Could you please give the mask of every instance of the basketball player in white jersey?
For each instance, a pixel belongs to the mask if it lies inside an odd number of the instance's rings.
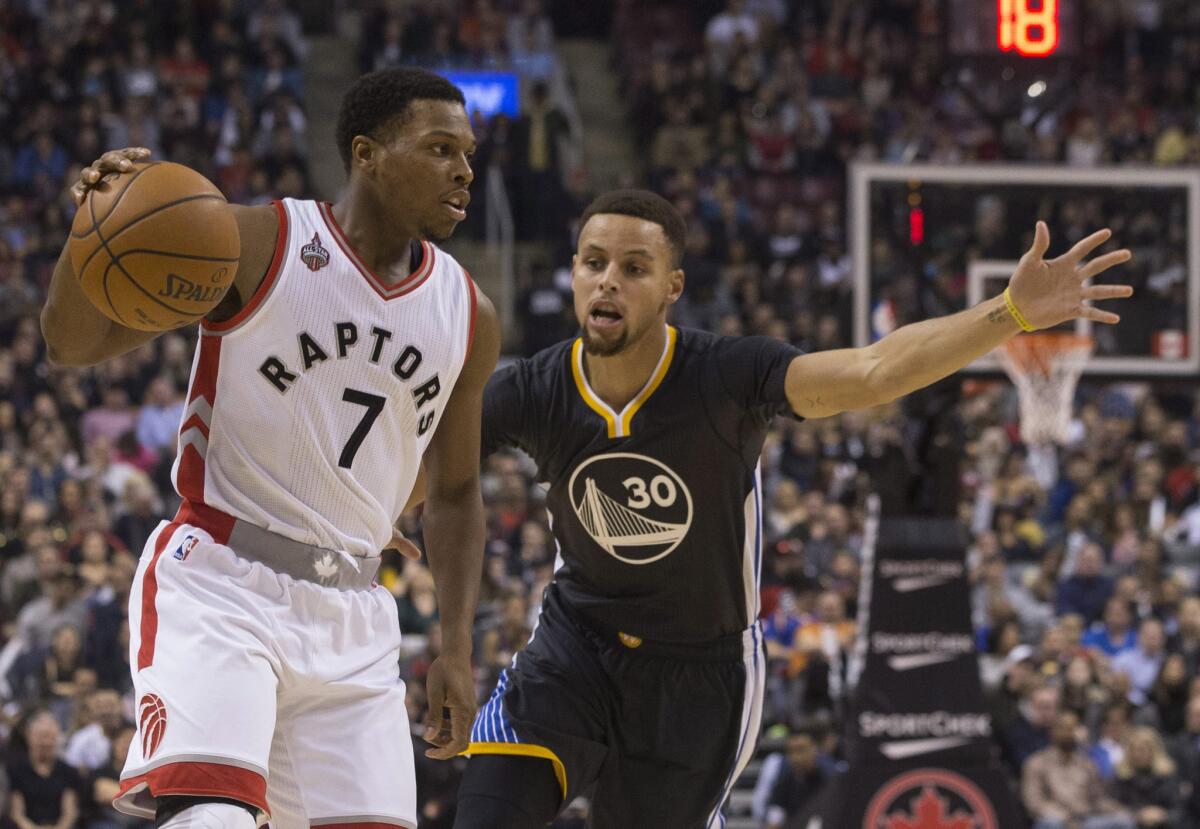
[[[475,705],[471,668],[471,635],[485,535],[478,476],[482,388],[498,357],[499,335],[495,311],[462,267],[430,241],[447,238],[465,216],[475,141],[459,89],[431,73],[403,68],[365,75],[346,93],[336,133],[350,183],[336,205],[288,199],[265,206],[234,208],[242,243],[239,272],[224,301],[202,321],[173,478],[184,505],[148,539],[130,599],[131,662],[138,703],[138,731],[125,766],[116,808],[173,829],[193,825],[249,829],[270,819],[276,828],[417,826],[413,752],[398,669],[399,631],[394,598],[371,580],[423,460],[430,483],[424,522],[445,644],[429,673],[428,756],[446,760],[466,748]],[[51,360],[61,365],[89,366],[134,348],[156,335],[120,327],[92,307],[81,291],[64,249],[41,320]],[[107,174],[135,174],[148,150],[111,151],[82,173],[74,191],[77,202]]]

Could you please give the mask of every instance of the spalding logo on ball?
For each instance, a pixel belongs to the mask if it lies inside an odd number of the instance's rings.
[[[122,326],[147,331],[164,331],[198,321],[221,301],[236,273],[240,252],[240,238],[234,213],[217,187],[193,169],[167,162],[137,163],[129,173],[105,177],[99,185],[89,191],[75,215],[68,244],[69,258],[84,293],[101,312]]]

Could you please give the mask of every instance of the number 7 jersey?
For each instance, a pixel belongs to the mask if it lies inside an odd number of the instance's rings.
[[[426,241],[414,246],[412,274],[387,285],[363,263],[336,222],[328,203],[287,199],[273,203],[280,219],[275,254],[262,284],[237,315],[221,323],[202,322],[172,476],[183,502],[181,518],[217,530],[240,519],[294,540],[363,557],[378,556],[410,494],[424,452],[434,434],[471,347],[476,309],[475,289],[468,273],[450,256]]]

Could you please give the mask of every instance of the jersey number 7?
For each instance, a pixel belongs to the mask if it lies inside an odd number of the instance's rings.
[[[354,389],[346,388],[342,397],[343,401],[363,406],[367,409],[347,441],[340,455],[338,465],[343,468],[350,468],[359,449],[388,400],[385,397]]]

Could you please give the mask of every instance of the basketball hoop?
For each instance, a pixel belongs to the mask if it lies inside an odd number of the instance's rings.
[[[1023,442],[1030,445],[1046,445],[1052,442],[1063,444],[1068,438],[1074,393],[1083,370],[1090,358],[1093,348],[1092,337],[1072,333],[1045,331],[1019,335],[1008,340],[997,352],[1003,367],[1018,391],[1020,403],[1020,431]]]

